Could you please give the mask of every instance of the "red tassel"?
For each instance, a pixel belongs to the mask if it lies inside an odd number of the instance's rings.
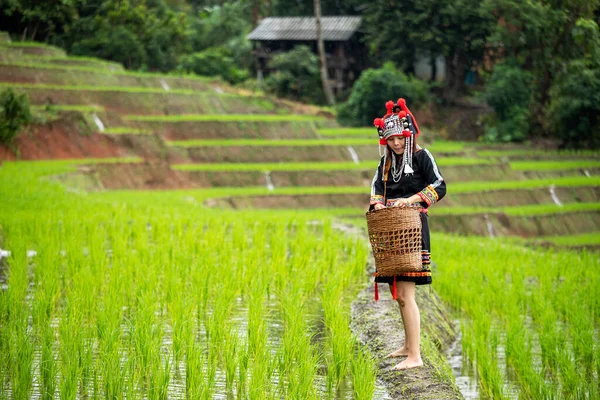
[[[379,299],[378,287],[378,283],[376,281],[374,284],[375,286],[374,291],[375,301],[378,301]]]
[[[381,138],[379,142],[379,144],[383,146],[387,145],[387,140],[383,138]]]
[[[374,119],[374,126],[379,128],[383,129],[385,128],[384,121],[382,118],[378,118]]]
[[[417,123],[416,119],[412,113],[408,108],[406,104],[406,100],[402,98],[401,98],[397,100],[397,105],[401,107],[403,111],[404,111],[409,115],[410,115],[413,121],[413,124],[415,128],[417,138],[420,134],[420,130]]]
[[[387,114],[391,114],[394,106],[394,103],[390,100],[391,101],[387,101],[385,105],[386,106]]]
[[[398,296],[397,293],[396,278],[394,275],[392,290],[392,295],[394,300],[396,300]]]

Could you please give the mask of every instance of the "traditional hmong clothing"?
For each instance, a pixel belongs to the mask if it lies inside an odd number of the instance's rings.
[[[422,201],[423,210],[420,214],[422,225],[422,271],[408,272],[396,276],[396,281],[414,281],[417,285],[430,284],[432,280],[430,265],[430,237],[427,214],[427,208],[443,198],[446,192],[446,185],[435,161],[430,152],[417,146],[416,151],[412,156],[412,173],[404,173],[402,167],[402,155],[396,155],[393,151],[386,149],[392,158],[386,186],[386,207],[392,206],[401,198],[408,198],[417,193]],[[372,182],[370,209],[372,210],[377,203],[383,204],[384,198],[384,167],[387,157],[382,157]],[[393,283],[393,277],[381,277],[377,276],[375,282]]]

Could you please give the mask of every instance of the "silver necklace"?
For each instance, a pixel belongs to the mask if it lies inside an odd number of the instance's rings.
[[[397,160],[396,162],[397,156],[394,154],[392,154],[393,159],[392,160],[392,176],[394,183],[398,183],[401,178],[403,169],[404,167],[404,156],[402,159],[402,163],[398,169],[397,166]]]

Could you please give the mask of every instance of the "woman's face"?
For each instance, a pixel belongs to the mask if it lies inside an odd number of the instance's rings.
[[[405,140],[406,140],[404,137],[400,136],[394,136],[387,139],[387,143],[389,147],[393,150],[395,154],[400,155],[404,153]]]

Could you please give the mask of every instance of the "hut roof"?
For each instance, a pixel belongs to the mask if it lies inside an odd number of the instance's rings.
[[[250,40],[259,41],[295,40],[302,41],[316,40],[316,22],[314,17],[270,17],[262,20],[258,26],[246,37]],[[346,41],[354,34],[359,27],[361,22],[361,17],[349,16],[332,16],[321,18],[321,27],[323,40],[328,41]]]

